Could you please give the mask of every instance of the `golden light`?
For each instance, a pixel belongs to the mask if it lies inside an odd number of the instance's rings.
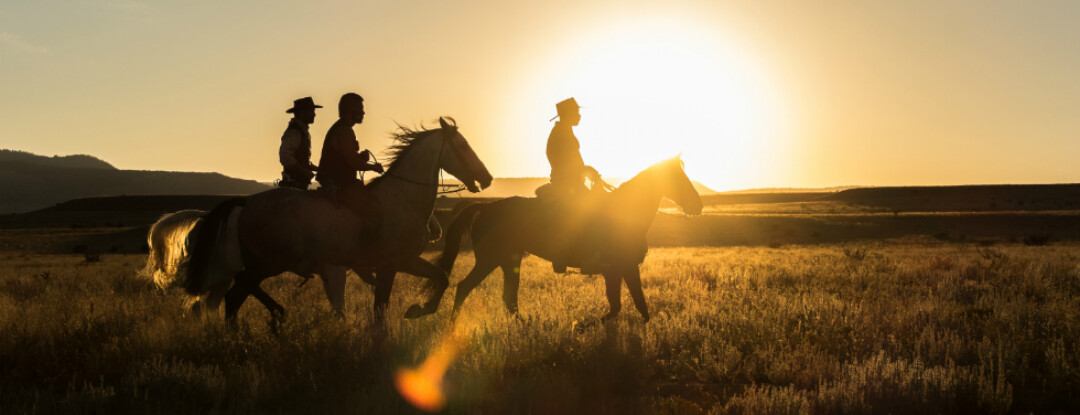
[[[459,353],[464,342],[463,325],[459,323],[460,319],[455,321],[454,325],[449,334],[439,341],[432,353],[416,368],[404,367],[395,372],[394,379],[395,386],[399,393],[405,400],[418,409],[429,412],[437,412],[446,406],[446,396],[443,382],[446,372]]]
[[[434,412],[440,410],[445,406],[446,398],[443,388],[443,376],[459,350],[460,346],[457,341],[450,341],[439,346],[438,351],[430,356],[416,369],[408,368],[401,368],[395,374],[394,382],[397,389],[403,398],[415,407],[428,412]]]
[[[763,172],[775,174],[784,162],[776,157],[785,146],[777,141],[791,117],[782,110],[775,85],[760,61],[715,27],[695,24],[692,18],[632,20],[596,29],[572,40],[546,70],[550,78],[538,83],[549,86],[544,93],[552,102],[573,95],[583,107],[581,124],[575,129],[585,161],[606,176],[628,178],[648,166],[682,152],[689,176],[717,188],[743,188],[761,181]]]

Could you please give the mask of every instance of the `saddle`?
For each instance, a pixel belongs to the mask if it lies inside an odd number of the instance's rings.
[[[377,229],[381,226],[382,218],[382,207],[378,200],[362,182],[358,181],[340,186],[331,186],[321,187],[312,191],[321,197],[331,201],[335,207],[339,209],[343,208],[351,211],[362,220],[367,227]]]
[[[600,190],[590,190],[583,186],[579,188],[573,187],[556,186],[549,183],[536,189],[537,198],[541,203],[543,213],[540,219],[551,232],[548,242],[554,252],[553,265],[557,273],[564,273],[566,264],[582,264],[595,263],[597,258],[603,258],[608,255],[603,248],[604,242],[609,236],[609,224],[603,208],[607,198],[607,192]],[[597,273],[592,271],[587,272],[583,269],[582,273]]]

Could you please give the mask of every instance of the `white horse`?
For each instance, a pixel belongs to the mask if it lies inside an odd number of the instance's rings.
[[[181,280],[177,277],[182,275],[190,260],[189,247],[198,234],[198,226],[209,212],[201,210],[183,210],[164,215],[150,227],[147,237],[149,253],[145,266],[138,274],[151,280],[162,290],[172,287],[179,287]],[[215,311],[220,305],[228,288],[227,284],[197,295],[189,296],[184,310],[198,316],[204,313]],[[242,264],[237,261],[230,261],[226,258],[239,258],[239,243],[233,239],[226,249],[233,252],[233,255],[224,255],[220,264],[223,268],[231,268],[236,272],[242,269]]]
[[[284,309],[258,287],[264,279],[289,271],[304,275],[317,274],[322,278],[327,295],[336,311],[344,308],[345,269],[376,271],[374,316],[381,322],[385,313],[396,272],[400,271],[431,279],[435,288],[428,302],[410,307],[407,318],[433,313],[449,282],[445,273],[419,256],[432,237],[427,225],[437,196],[440,169],[447,171],[474,193],[489,185],[492,177],[455,126],[440,118],[440,129],[414,131],[403,128],[392,151],[392,162],[384,175],[372,181],[367,187],[381,206],[381,231],[375,236],[364,219],[324,195],[281,188],[266,191],[252,196],[227,200],[210,212],[193,230],[197,235],[189,236],[190,259],[186,267],[181,267],[179,284],[190,294],[204,296],[208,305],[225,291],[226,317],[231,322],[247,296],[253,295],[265,305],[275,319],[282,315]]]
[[[179,268],[187,259],[187,239],[191,231],[207,212],[200,210],[184,210],[164,215],[152,225],[147,236],[147,243],[149,247],[149,253],[146,264],[139,274],[152,280],[159,288],[164,289],[174,284]]]

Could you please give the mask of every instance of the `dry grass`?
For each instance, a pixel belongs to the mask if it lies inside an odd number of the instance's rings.
[[[1075,245],[931,245],[872,243],[799,247],[664,248],[652,250],[641,271],[654,319],[643,325],[624,289],[624,314],[614,323],[575,335],[572,322],[607,311],[599,277],[552,276],[549,264],[531,257],[523,264],[520,319],[507,315],[501,303],[501,278],[497,270],[470,298],[462,317],[470,323],[465,348],[447,375],[450,412],[515,413],[935,413],[1080,412],[1080,277],[1080,249]],[[205,323],[178,316],[183,301],[174,293],[165,295],[134,275],[144,257],[137,255],[102,255],[100,262],[86,262],[83,255],[43,256],[2,253],[0,261],[0,413],[127,412],[149,413],[268,412],[394,413],[412,411],[393,391],[390,378],[395,368],[420,362],[448,329],[452,287],[438,315],[413,322],[399,318],[420,293],[420,280],[399,275],[386,341],[375,343],[367,325],[372,291],[354,278],[349,281],[348,321],[333,319],[318,282],[296,289],[297,277],[278,277],[264,285],[291,313],[277,335],[268,332],[266,311],[253,300],[241,311],[242,328],[232,333],[217,319]],[[464,256],[455,270],[455,282],[471,267],[471,256]]]

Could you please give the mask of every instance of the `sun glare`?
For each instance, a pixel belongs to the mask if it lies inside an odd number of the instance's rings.
[[[576,128],[586,163],[595,166],[606,176],[626,178],[660,160],[682,153],[690,177],[718,189],[731,189],[754,185],[755,166],[767,163],[784,116],[778,113],[775,94],[756,61],[717,32],[682,22],[664,22],[649,24],[634,22],[602,29],[583,37],[573,51],[560,58],[562,65],[553,67],[555,89],[576,98],[583,107],[581,124]]]

